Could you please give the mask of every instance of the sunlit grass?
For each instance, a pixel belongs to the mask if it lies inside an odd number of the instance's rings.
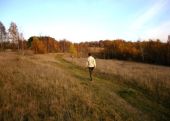
[[[63,54],[51,54],[37,55],[29,54],[23,55],[7,52],[9,53],[0,53],[0,121],[43,121],[99,121],[155,121],[153,120],[161,121],[168,121],[169,117],[169,110],[160,104],[156,101],[152,100],[145,95],[141,91],[134,88],[130,85],[120,82],[122,80],[126,80],[119,75],[107,72],[104,73],[99,70],[94,70],[94,81],[90,82],[87,68],[76,65],[75,66],[76,62],[73,63],[62,59]]]

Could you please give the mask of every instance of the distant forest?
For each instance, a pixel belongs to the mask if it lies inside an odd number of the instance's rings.
[[[26,50],[33,50],[35,54],[42,53],[40,54],[47,53],[61,52],[64,53],[70,53],[72,57],[86,57],[88,52],[91,52],[96,58],[109,59],[116,59],[134,61],[163,65],[170,66],[170,41],[167,41],[167,43],[162,43],[159,39],[155,40],[141,41],[134,42],[126,41],[121,39],[111,40],[104,40],[88,42],[73,43],[65,39],[58,41],[51,37],[47,36],[33,36],[31,37],[27,40],[24,39],[23,34],[18,32],[17,25],[13,22],[12,21],[9,28],[7,32],[2,22],[0,22],[0,51],[4,51],[8,49],[16,51],[21,50],[19,51]]]

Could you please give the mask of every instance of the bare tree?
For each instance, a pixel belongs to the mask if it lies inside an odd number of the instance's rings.
[[[19,35],[18,28],[16,24],[17,23],[11,22],[8,32],[9,32],[9,40],[11,40],[14,45],[14,48],[17,47],[19,51]]]
[[[2,49],[4,49],[3,44],[6,38],[6,31],[5,27],[1,21],[0,22],[0,49],[4,50]]]

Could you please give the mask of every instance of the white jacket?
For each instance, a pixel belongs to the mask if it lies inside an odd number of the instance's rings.
[[[94,58],[95,57],[89,56],[87,60],[87,67],[96,67],[96,62]]]

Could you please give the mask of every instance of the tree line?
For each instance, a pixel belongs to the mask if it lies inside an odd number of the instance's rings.
[[[56,52],[61,53],[70,53],[72,57],[81,57],[85,56],[86,53],[87,55],[88,48],[89,46],[85,43],[73,43],[65,39],[61,40],[58,41],[51,37],[47,36],[33,36],[28,39],[27,44],[28,46],[26,47],[34,51],[34,53],[42,53],[40,54],[47,53],[52,53]]]
[[[28,49],[33,50],[34,54],[41,53],[61,52],[64,53],[71,53],[71,56],[78,57],[83,57],[87,56],[87,53],[90,52],[96,57],[98,58],[109,59],[115,59],[126,60],[142,62],[155,64],[166,65],[170,66],[170,41],[167,41],[167,43],[162,43],[159,39],[155,40],[143,41],[132,42],[123,40],[122,39],[110,40],[104,40],[88,42],[73,43],[65,39],[58,41],[51,37],[47,36],[33,36],[31,37],[27,40],[24,39],[23,34],[18,32],[18,30],[17,25],[13,22],[12,21],[9,28],[7,32],[2,22],[0,22],[0,51],[7,49],[18,50]]]
[[[124,40],[116,39],[118,40],[111,40],[113,41],[108,40],[97,42],[99,47],[103,47],[103,51],[99,52],[99,56],[100,58],[109,59],[114,59],[112,58],[123,60],[128,60],[142,62],[155,64],[168,65],[170,66],[170,42],[164,43],[159,40],[152,40],[146,41],[128,42]]]
[[[73,43],[67,40],[62,40],[58,41],[53,38],[49,37],[45,36],[47,37],[30,37],[28,40],[28,48],[31,48],[36,53],[47,53],[54,52],[71,53],[73,56],[78,57],[83,57],[87,56],[88,51],[89,52],[93,53],[94,56],[98,58],[109,59],[115,59],[126,60],[142,62],[155,64],[166,65],[170,66],[170,42],[164,43],[159,40],[153,41],[154,40],[145,41],[139,42],[141,41],[133,42],[128,42],[124,40],[119,39],[115,40],[104,40],[92,42]]]

